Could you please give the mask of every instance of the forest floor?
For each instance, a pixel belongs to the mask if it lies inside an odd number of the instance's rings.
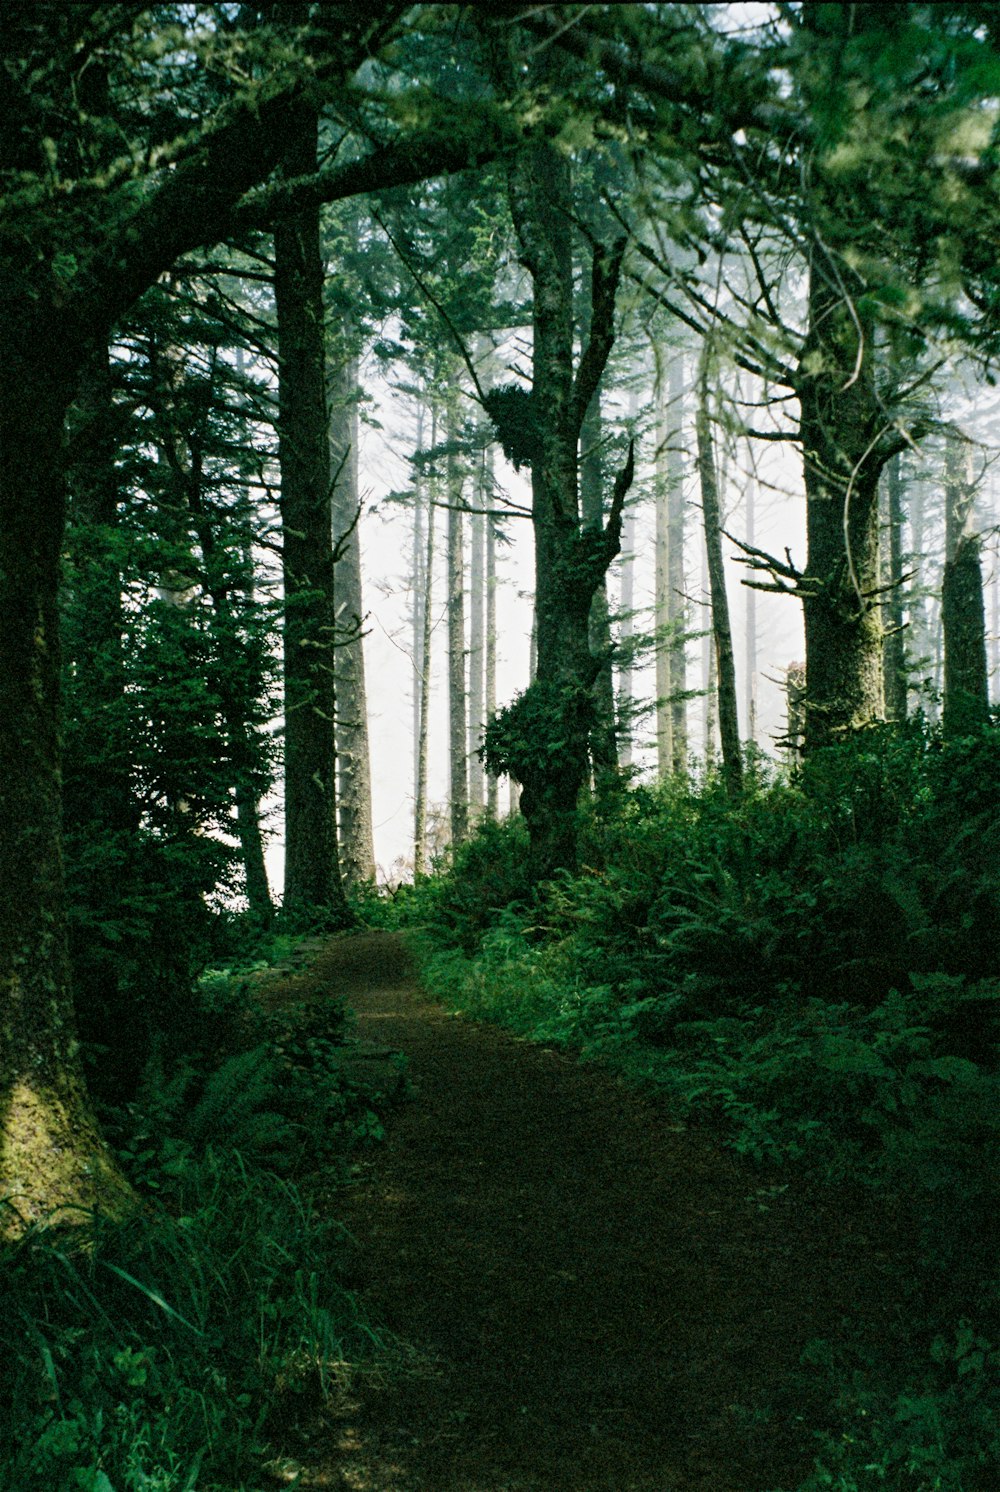
[[[390,1332],[401,1349],[380,1366],[355,1372],[301,1462],[301,1487],[373,1492],[759,1492],[795,1488],[810,1469],[816,1448],[811,1431],[821,1404],[803,1383],[798,1359],[810,1339],[838,1340],[851,1320],[869,1335],[885,1334],[898,1301],[906,1248],[878,1206],[865,1198],[776,1184],[703,1133],[679,1128],[659,1104],[601,1068],[450,1014],[417,986],[401,939],[389,933],[368,933],[328,943],[285,987],[295,1000],[344,995],[357,1012],[359,1037],[406,1053],[413,1098],[389,1115],[388,1136],[329,1205],[349,1229],[347,1277],[373,1322]]]

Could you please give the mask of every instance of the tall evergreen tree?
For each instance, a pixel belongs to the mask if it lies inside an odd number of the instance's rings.
[[[281,476],[282,558],[284,589],[283,656],[284,660],[285,908],[318,908],[338,922],[348,917],[339,867],[336,802],[335,681],[336,636],[328,415],[326,397],[326,347],[319,206],[290,217],[275,227],[275,290],[279,367],[279,461]],[[317,127],[314,115],[304,111],[299,118],[300,137],[287,149],[286,170],[291,178],[316,170]]]

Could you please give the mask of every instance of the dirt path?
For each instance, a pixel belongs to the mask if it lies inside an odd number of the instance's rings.
[[[375,1320],[390,1327],[414,1352],[408,1372],[361,1379],[303,1486],[391,1492],[753,1492],[795,1487],[811,1464],[810,1409],[794,1379],[799,1353],[810,1337],[838,1335],[843,1316],[861,1311],[875,1330],[891,1299],[891,1258],[875,1249],[882,1220],[853,1216],[793,1192],[762,1193],[760,1176],[700,1136],[678,1131],[659,1108],[603,1072],[487,1027],[451,1018],[413,984],[402,945],[391,935],[369,934],[330,946],[311,969],[316,991],[345,992],[358,1013],[361,1036],[405,1050],[415,1095],[391,1120],[388,1139],[339,1210],[356,1240],[351,1278]]]

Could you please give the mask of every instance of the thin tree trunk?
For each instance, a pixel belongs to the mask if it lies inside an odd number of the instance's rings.
[[[534,683],[537,677],[538,658],[537,631],[537,617],[533,612],[529,638],[529,649],[528,670],[529,686]],[[512,814],[521,810],[521,783],[512,776],[508,779],[509,797],[509,810]]]
[[[635,623],[635,568],[636,514],[633,506],[626,509],[623,520],[620,580],[620,624],[621,662],[618,677],[618,695],[616,716],[620,764],[623,768],[631,768],[633,761],[633,722],[634,718],[633,677]],[[637,410],[637,398],[634,390],[630,393],[628,410],[630,422],[634,428]]]
[[[419,756],[421,689],[423,674],[423,637],[424,633],[423,608],[425,591],[424,484],[421,468],[415,464],[413,486],[413,533],[411,573],[412,583],[411,640],[412,680],[412,737],[414,802],[419,771]],[[417,404],[416,421],[416,450],[418,455],[423,449],[424,404],[421,398]]]
[[[975,485],[972,469],[972,445],[952,435],[947,442],[945,496],[946,556],[942,583],[941,620],[943,643],[943,727],[948,734],[960,734],[977,728],[988,720],[989,706],[985,614],[979,537],[974,527]]]
[[[885,563],[883,583],[890,587],[884,606],[885,615],[883,653],[883,668],[886,716],[891,721],[905,721],[907,710],[907,679],[905,649],[903,578],[903,502],[901,456],[897,454],[887,464],[884,482],[885,510],[883,526]]]
[[[336,827],[333,550],[330,517],[329,431],[325,392],[325,350],[322,264],[318,209],[309,209],[277,224],[274,235],[275,281],[279,359],[279,460],[281,471],[282,554],[284,589],[286,908],[316,908],[342,923],[348,919],[340,875]],[[300,139],[285,165],[290,176],[316,169],[316,127],[303,121]]]
[[[467,759],[470,823],[475,824],[483,815],[486,802],[486,786],[480,751],[486,719],[485,682],[485,639],[486,533],[488,521],[483,511],[488,505],[483,465],[480,461],[470,521],[471,545],[469,599],[470,613],[469,636],[469,705]]]
[[[634,685],[633,680],[635,621],[635,566],[636,518],[635,508],[627,508],[623,520],[620,586],[620,606],[621,614],[620,631],[622,660],[618,677],[617,729],[618,733],[620,764],[622,768],[631,768],[633,764]]]
[[[463,539],[463,475],[458,458],[452,450],[447,457],[446,485],[448,506],[447,514],[448,673],[450,814],[451,841],[457,848],[468,838],[469,819],[467,702],[465,614],[465,585]],[[450,444],[458,439],[457,413],[452,408],[449,412],[448,433]]]
[[[735,664],[722,543],[720,500],[708,398],[708,358],[703,354],[696,419],[696,440],[711,604],[712,632],[717,673],[719,726],[725,780],[730,793],[735,794],[742,788],[743,772],[739,733]]]
[[[426,531],[423,570],[423,590],[420,608],[422,627],[419,655],[420,667],[418,695],[419,701],[416,753],[417,759],[414,807],[414,875],[417,880],[427,872],[427,794],[429,715],[431,671],[433,579],[437,478],[432,476],[425,482],[426,500]],[[432,411],[431,434],[431,450],[436,446],[436,411]]]
[[[589,644],[592,654],[602,661],[593,685],[594,711],[590,750],[596,779],[618,768],[611,633],[606,578],[602,578],[592,598],[588,624]],[[603,430],[600,393],[598,388],[589,404],[582,423],[580,435],[580,497],[583,526],[599,530],[603,524],[603,489],[604,479],[602,451]],[[589,331],[590,312],[583,317],[584,335]]]
[[[703,706],[703,759],[706,767],[713,765],[717,755],[717,724],[718,682],[716,653],[713,640],[709,562],[707,548],[703,538],[702,550],[701,595],[705,598],[703,604],[708,620],[701,633],[701,675]]]
[[[274,911],[266,865],[264,839],[261,826],[259,797],[255,787],[246,781],[238,781],[234,787],[237,815],[237,832],[240,843],[248,905],[252,914],[265,926],[270,923]],[[246,598],[252,602],[255,594],[254,579],[253,542],[249,532],[245,536],[243,559],[244,572],[247,577]],[[244,375],[243,347],[237,346],[235,350],[235,364],[238,377],[242,379]]]
[[[918,472],[912,470],[908,484],[910,541],[909,559],[912,575],[907,588],[906,606],[909,624],[905,647],[905,666],[908,679],[913,680],[908,698],[908,709],[923,709],[930,718],[934,718],[935,706],[933,699],[928,699],[926,687],[932,670],[932,644],[926,590],[926,485]]]
[[[683,775],[687,770],[688,761],[686,632],[688,627],[684,554],[686,522],[683,439],[684,420],[685,368],[683,353],[677,352],[671,361],[668,379],[667,472],[668,546],[667,614],[669,645],[671,729],[670,734],[673,773]]]
[[[757,739],[757,627],[756,590],[748,586],[744,588],[745,604],[745,618],[744,650],[745,664],[745,713],[747,725],[747,739],[755,743]],[[746,543],[752,547],[756,541],[756,504],[757,486],[755,476],[751,474],[748,479],[746,491]]]
[[[485,522],[486,551],[485,562],[486,572],[485,593],[486,615],[485,648],[485,702],[484,721],[489,721],[496,712],[497,628],[496,606],[497,602],[496,541],[495,523],[492,515],[488,515]],[[493,821],[498,817],[498,792],[499,780],[496,774],[486,769],[486,812]],[[494,459],[492,446],[486,451],[486,479],[484,485],[487,507],[492,507],[494,478]]]
[[[669,435],[667,391],[658,357],[654,379],[655,433],[655,539],[654,602],[655,670],[655,719],[658,779],[665,782],[674,769],[672,736],[673,718],[671,699],[672,638],[670,624],[670,557],[668,441]]]
[[[339,843],[341,869],[346,887],[353,890],[375,879],[372,813],[371,770],[363,632],[364,610],[360,538],[360,500],[358,476],[358,369],[356,356],[335,367],[330,412],[330,455],[333,484],[331,511],[335,549],[334,594],[336,609],[336,738],[338,777]]]

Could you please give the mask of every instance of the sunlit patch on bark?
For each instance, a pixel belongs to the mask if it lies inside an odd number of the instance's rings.
[[[133,1196],[114,1164],[79,1095],[73,1088],[63,1094],[21,1078],[12,1085],[6,1097],[0,1156],[0,1237],[12,1238],[34,1224],[61,1225],[84,1223],[95,1210],[115,1217],[125,1214]]]

